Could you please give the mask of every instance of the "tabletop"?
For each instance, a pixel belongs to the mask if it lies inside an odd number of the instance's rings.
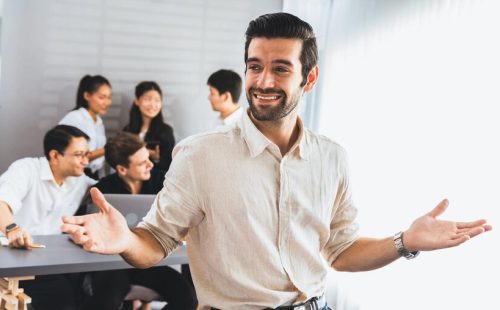
[[[82,248],[71,241],[69,235],[48,235],[44,236],[33,236],[34,243],[46,245],[46,248],[35,248],[31,250],[17,249],[13,249],[6,247],[0,247],[0,277],[11,277],[20,276],[57,274],[108,270],[134,268],[123,260],[120,255],[105,255],[87,252]],[[181,246],[157,265],[166,265],[187,264],[186,246]]]

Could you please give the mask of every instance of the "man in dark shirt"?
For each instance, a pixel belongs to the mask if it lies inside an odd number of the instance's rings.
[[[113,271],[97,272],[91,275],[92,296],[85,301],[83,309],[118,309],[129,292],[132,284],[149,288],[158,293],[169,304],[163,309],[194,309],[196,305],[196,299],[193,287],[181,274],[169,267],[162,266],[143,270],[139,269],[133,269]],[[103,178],[95,185],[102,193],[121,194],[157,194],[163,186],[165,172],[153,168],[153,164],[149,159],[149,153],[143,141],[136,135],[129,133],[123,132],[109,139],[105,147],[105,158],[107,163],[117,171]],[[130,303],[125,303],[123,309],[131,306]]]
[[[149,159],[149,153],[144,144],[136,135],[130,133],[122,132],[109,140],[105,146],[105,158],[107,163],[116,170],[116,172],[101,179],[95,186],[103,193],[126,194],[156,194],[162,189],[164,178],[166,172],[153,168],[153,164]]]

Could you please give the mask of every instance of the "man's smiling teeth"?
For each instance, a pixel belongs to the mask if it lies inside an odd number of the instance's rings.
[[[275,100],[279,97],[277,96],[267,96],[257,95],[255,96],[259,99],[266,100]]]

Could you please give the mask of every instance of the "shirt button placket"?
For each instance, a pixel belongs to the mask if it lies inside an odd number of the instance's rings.
[[[287,201],[288,201],[288,186],[286,168],[286,158],[282,158],[280,165],[280,183],[279,204],[278,208],[279,216],[279,245],[281,260],[284,268],[291,280],[291,268],[290,263],[289,250],[287,245],[289,236],[289,218],[290,218]]]

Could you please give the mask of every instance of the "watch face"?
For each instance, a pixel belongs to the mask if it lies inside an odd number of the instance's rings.
[[[9,231],[16,228],[17,226],[17,224],[16,223],[12,223],[8,225],[7,225],[5,229],[7,231]]]

